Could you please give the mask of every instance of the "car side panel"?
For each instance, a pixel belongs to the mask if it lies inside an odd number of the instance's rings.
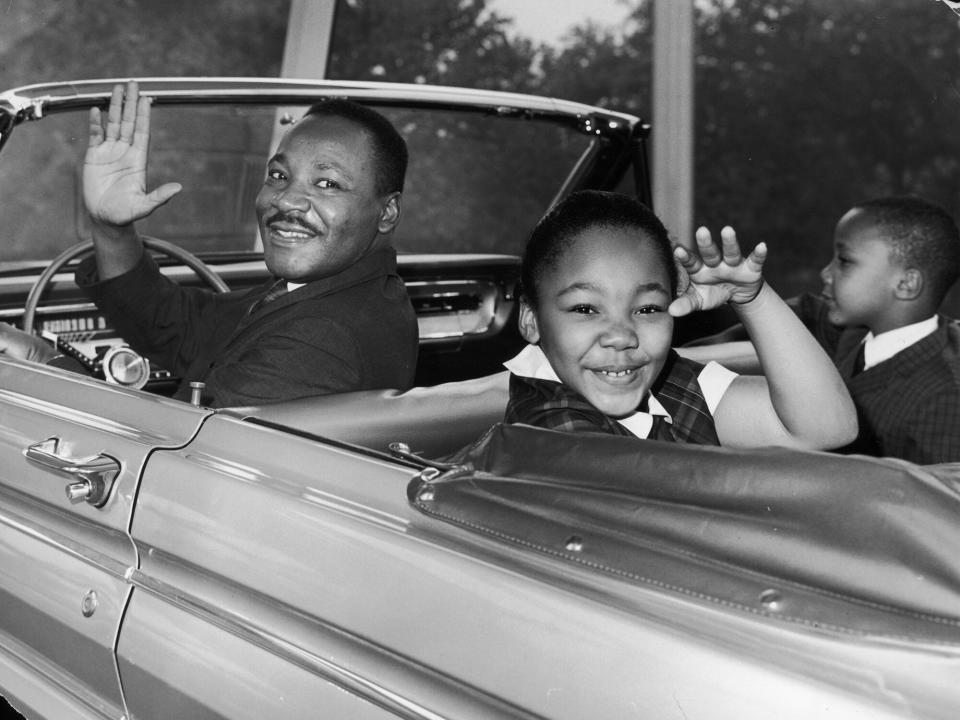
[[[120,673],[131,712],[139,718],[166,717],[170,708],[199,717],[313,717],[325,710],[349,716],[365,702],[401,717],[711,718],[869,718],[950,717],[952,691],[937,690],[960,669],[956,651],[890,645],[794,626],[654,587],[643,587],[454,528],[417,513],[406,501],[406,486],[416,472],[406,466],[219,415],[209,420],[190,447],[154,454],[145,472],[132,531],[142,559],[118,648]]]
[[[121,646],[123,683],[130,698],[131,710],[137,718],[190,718],[194,720],[232,720],[236,718],[300,718],[323,717],[378,720],[397,717],[394,713],[319,677],[309,666],[296,663],[297,652],[292,650],[289,655],[275,653],[243,635],[226,632],[220,624],[172,605],[159,595],[138,591],[131,600],[130,611],[136,620],[126,628]]]
[[[114,645],[129,592],[128,572],[137,565],[136,550],[127,533],[139,476],[148,455],[155,447],[176,447],[190,440],[207,411],[118,388],[74,374],[0,358],[0,693],[10,694],[44,718],[47,709],[69,705],[76,713],[118,717],[124,710],[115,664]],[[101,456],[116,461],[117,473],[110,493],[102,507],[69,501],[64,488],[77,480],[76,467]],[[27,448],[42,446],[48,454],[27,458]],[[67,461],[70,471],[50,464],[48,460]]]
[[[132,530],[141,554],[141,569],[131,577],[135,587],[118,646],[120,672],[129,708],[137,718],[166,717],[171,706],[194,717],[314,717],[318,708],[335,716],[342,707],[347,717],[433,717],[431,707],[472,708],[469,717],[530,717],[432,667],[406,658],[404,650],[378,641],[379,609],[393,572],[416,557],[390,547],[401,539],[407,520],[377,506],[378,495],[395,496],[397,509],[408,514],[404,490],[415,472],[408,467],[366,457],[308,439],[222,417],[214,417],[188,449],[155,454],[145,473]],[[376,563],[358,581],[338,577],[340,565],[363,567],[370,552],[391,567],[387,576]],[[331,601],[340,608],[345,602],[359,622],[327,621],[325,607]]]
[[[16,499],[3,492],[0,499],[0,651],[16,677],[0,676],[0,686],[13,693],[21,692],[18,686],[32,675],[41,677],[58,692],[71,696],[74,702],[114,718],[123,711],[113,658],[113,645],[129,586],[113,567],[93,564],[84,559],[103,550],[103,541],[96,552],[83,542],[65,541],[74,534],[68,523],[57,531],[51,529],[50,519],[15,511]],[[91,592],[96,593],[96,611],[88,617],[84,616],[83,601]],[[133,558],[130,545],[117,542],[112,556]]]

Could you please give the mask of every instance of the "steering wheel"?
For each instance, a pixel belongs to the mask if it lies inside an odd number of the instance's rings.
[[[34,332],[35,315],[41,298],[48,288],[54,276],[65,266],[73,260],[93,251],[93,241],[84,241],[69,248],[52,261],[37,279],[30,291],[25,303],[22,322],[24,330],[29,333]],[[149,237],[141,237],[143,244],[146,248],[176,260],[193,270],[199,278],[215,291],[221,293],[228,292],[229,288],[216,272],[193,254],[169,242]]]

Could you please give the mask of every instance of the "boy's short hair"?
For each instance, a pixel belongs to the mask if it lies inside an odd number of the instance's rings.
[[[920,270],[930,291],[931,298],[939,304],[960,275],[960,232],[952,216],[938,205],[914,196],[892,196],[867,200],[853,207],[867,214],[890,243],[896,261],[905,267]]]
[[[376,189],[381,194],[403,191],[405,175],[408,162],[408,152],[406,142],[389,120],[376,110],[344,98],[327,98],[316,103],[308,108],[303,117],[317,116],[340,117],[354,122],[366,130],[373,140],[373,153],[377,166]]]
[[[678,272],[667,230],[661,221],[646,205],[631,197],[620,193],[592,190],[576,191],[555,206],[538,222],[527,243],[521,267],[520,291],[527,304],[534,309],[538,307],[538,284],[545,270],[555,265],[575,236],[592,227],[637,230],[639,242],[641,238],[651,240],[668,273],[671,296],[675,296],[678,284]]]

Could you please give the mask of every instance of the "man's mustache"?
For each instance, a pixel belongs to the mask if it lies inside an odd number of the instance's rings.
[[[312,234],[321,234],[321,230],[309,223],[299,214],[287,213],[278,212],[267,217],[265,223],[268,226],[278,223],[297,226]]]

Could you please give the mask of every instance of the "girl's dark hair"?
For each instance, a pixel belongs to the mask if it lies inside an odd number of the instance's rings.
[[[671,295],[675,296],[678,283],[678,273],[667,231],[658,217],[646,206],[632,197],[619,193],[591,190],[574,192],[556,205],[539,221],[528,240],[521,267],[521,293],[526,303],[536,310],[539,301],[538,287],[544,273],[555,266],[574,238],[587,229],[601,227],[636,231],[637,243],[647,239],[652,242],[668,273]]]

